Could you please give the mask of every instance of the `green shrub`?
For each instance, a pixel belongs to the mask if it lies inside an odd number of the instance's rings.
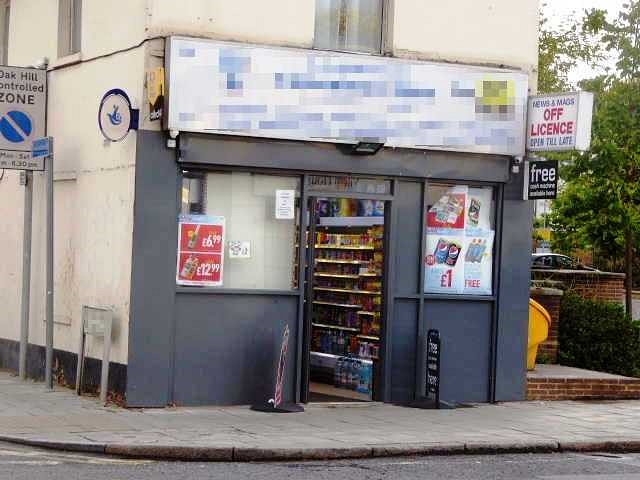
[[[553,363],[552,359],[549,355],[544,353],[538,352],[537,356],[536,357],[536,364],[551,364]]]
[[[640,376],[640,326],[626,314],[622,305],[584,299],[567,291],[563,297],[560,310],[559,333],[559,363],[563,365],[628,376]]]

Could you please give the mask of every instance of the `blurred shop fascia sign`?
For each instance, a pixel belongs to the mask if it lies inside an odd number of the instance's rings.
[[[558,94],[538,95],[529,97],[528,106],[527,135],[527,150],[531,152],[576,150],[583,151],[588,149],[590,145],[593,104],[593,94],[589,92],[571,92]]]

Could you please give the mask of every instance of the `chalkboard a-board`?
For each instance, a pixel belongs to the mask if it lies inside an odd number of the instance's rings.
[[[440,364],[441,342],[438,330],[432,329],[428,331],[427,337],[426,360],[427,365],[426,372],[426,396],[434,395],[437,408],[439,408],[440,373]]]

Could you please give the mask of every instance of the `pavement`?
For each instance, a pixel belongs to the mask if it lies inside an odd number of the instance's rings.
[[[536,364],[535,370],[527,371],[527,379],[549,379],[549,381],[561,379],[573,380],[577,379],[586,380],[618,381],[625,380],[639,380],[636,378],[602,372],[555,364]]]
[[[0,441],[63,450],[106,454],[135,458],[216,461],[316,460],[395,456],[538,452],[640,452],[640,401],[562,402],[511,402],[492,405],[480,404],[467,408],[444,410],[424,410],[377,403],[325,404],[308,404],[303,413],[279,414],[254,412],[247,407],[202,407],[151,409],[125,409],[117,407],[102,407],[95,398],[77,397],[72,390],[60,388],[48,393],[43,384],[20,380],[8,373],[0,373]]]

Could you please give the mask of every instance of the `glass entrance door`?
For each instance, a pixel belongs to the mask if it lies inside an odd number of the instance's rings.
[[[309,230],[307,234],[307,263],[305,299],[306,352],[307,364],[303,397],[308,401],[370,401],[378,398],[381,372],[384,320],[385,212],[386,202],[381,200],[319,195],[308,200]]]

